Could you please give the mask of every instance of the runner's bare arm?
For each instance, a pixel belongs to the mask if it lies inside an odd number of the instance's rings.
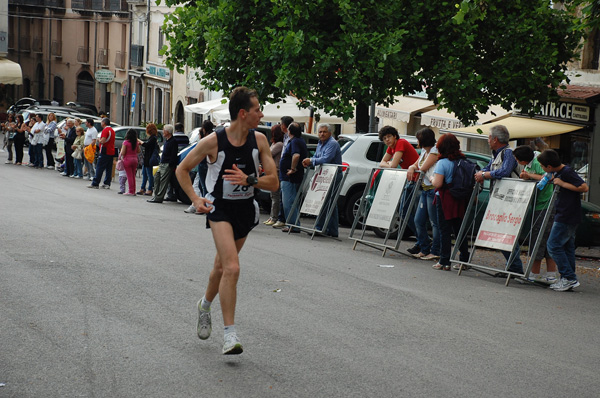
[[[188,154],[177,168],[176,173],[177,178],[181,187],[188,196],[196,208],[197,212],[206,213],[210,211],[210,207],[206,205],[213,203],[207,199],[199,197],[195,192],[193,188],[192,182],[189,176],[190,171],[200,163],[205,157],[209,156],[209,159],[215,159],[218,146],[216,133],[215,135],[214,133],[202,139],[201,139],[194,149]]]

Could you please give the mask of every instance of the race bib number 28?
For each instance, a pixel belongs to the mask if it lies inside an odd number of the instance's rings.
[[[223,183],[223,199],[234,200],[239,200],[252,198],[254,195],[254,187],[252,186],[236,185],[232,184],[228,181],[224,180]]]

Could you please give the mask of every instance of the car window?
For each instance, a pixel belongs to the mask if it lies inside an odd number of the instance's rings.
[[[366,158],[371,161],[379,162],[383,159],[385,146],[382,142],[376,141],[371,143],[368,149],[366,154]]]

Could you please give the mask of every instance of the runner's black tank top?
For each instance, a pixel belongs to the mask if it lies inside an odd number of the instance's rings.
[[[254,187],[250,186],[234,185],[222,179],[226,169],[232,169],[235,163],[246,175],[259,177],[259,153],[254,130],[250,130],[245,143],[241,146],[237,147],[232,145],[228,139],[224,127],[215,131],[218,142],[218,152],[216,161],[213,163],[208,163],[208,169],[206,179],[206,185],[208,193],[207,198],[212,201],[219,199],[230,201],[237,200],[252,200],[254,197]]]

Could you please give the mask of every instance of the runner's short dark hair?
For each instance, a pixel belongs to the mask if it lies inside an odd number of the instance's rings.
[[[231,121],[235,121],[237,118],[240,110],[243,109],[249,111],[252,104],[251,98],[258,98],[257,92],[244,86],[241,86],[234,89],[230,94],[229,109]]]

